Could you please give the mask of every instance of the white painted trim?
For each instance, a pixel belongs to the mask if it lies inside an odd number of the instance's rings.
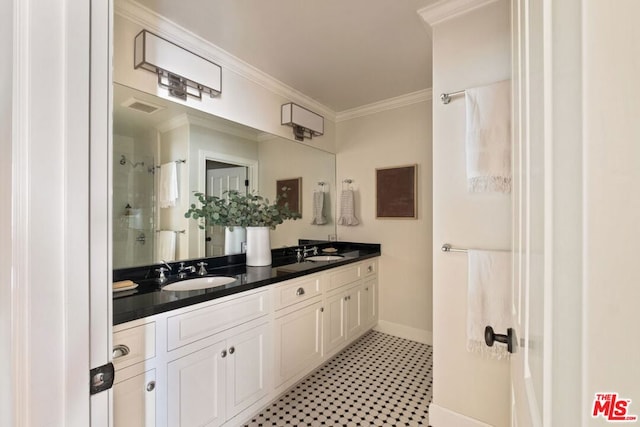
[[[90,239],[89,260],[90,270],[89,283],[90,367],[95,367],[110,362],[112,354],[112,294],[111,290],[112,270],[112,169],[113,158],[112,135],[112,81],[111,60],[113,52],[113,0],[91,0],[90,35],[90,104],[89,112],[90,130],[89,174],[90,178],[89,197],[89,227]],[[90,396],[90,427],[110,427],[113,423],[113,389]]]
[[[440,406],[432,402],[429,406],[429,425],[433,427],[491,427],[493,426],[480,421],[463,415]]]
[[[377,325],[373,328],[377,331],[384,333],[406,339],[430,345],[433,345],[432,332],[404,325],[383,320],[379,320]]]
[[[197,190],[202,193],[206,193],[206,162],[207,160],[233,164],[240,166],[246,166],[248,169],[249,191],[256,192],[258,189],[259,164],[257,160],[245,158],[227,154],[203,150],[199,150],[198,161],[198,177]],[[200,257],[205,257],[205,230],[198,228],[198,252]]]
[[[12,161],[12,188],[11,199],[12,213],[11,253],[12,257],[11,276],[11,323],[12,365],[13,421],[14,425],[31,425],[30,418],[31,401],[29,368],[32,363],[29,342],[31,331],[29,320],[30,295],[29,264],[29,187],[30,95],[30,80],[31,68],[29,52],[30,36],[29,1],[13,1],[13,20],[14,42],[13,74]]]
[[[201,37],[193,33],[164,17],[132,0],[117,0],[115,6],[115,13],[155,33],[168,39],[186,49],[213,61],[223,67],[223,77],[226,68],[251,81],[281,96],[311,109],[323,115],[327,120],[335,121],[335,111],[247,63]]]
[[[418,10],[418,13],[428,25],[432,27],[435,25],[439,24],[495,2],[496,0],[441,0],[435,3]]]
[[[354,118],[366,116],[393,109],[398,108],[422,102],[432,101],[432,88],[422,90],[395,97],[351,109],[336,113],[336,117],[335,121],[338,122],[354,119]]]

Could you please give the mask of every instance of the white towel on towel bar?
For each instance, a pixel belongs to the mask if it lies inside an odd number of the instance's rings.
[[[486,326],[491,326],[496,334],[507,334],[507,328],[512,327],[512,322],[510,306],[511,298],[511,253],[503,251],[492,251],[468,250],[468,284],[467,307],[467,347],[468,351],[481,353],[497,359],[508,357],[507,345],[497,342],[491,347],[487,346],[484,340],[484,330]]]
[[[323,225],[328,223],[324,214],[324,191],[315,191],[313,201],[313,218],[311,224],[314,225]]]
[[[176,259],[176,233],[172,231],[163,230],[158,232],[157,241],[157,253],[156,260],[157,262],[166,261],[172,261]]]
[[[179,195],[178,193],[177,166],[175,162],[160,165],[160,172],[158,196],[159,206],[162,208],[166,208],[175,206]]]
[[[353,190],[343,190],[341,194],[341,204],[340,209],[341,213],[338,221],[338,225],[351,226],[355,226],[359,224],[359,221],[355,215],[355,198]]]
[[[465,90],[466,114],[466,159],[468,188],[468,192],[493,192],[510,193],[512,177],[511,168],[511,127],[510,123],[511,107],[510,79],[485,86]]]

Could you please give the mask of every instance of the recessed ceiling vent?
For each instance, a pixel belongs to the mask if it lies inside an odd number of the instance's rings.
[[[164,109],[164,107],[159,105],[154,104],[146,101],[142,101],[133,97],[120,104],[124,107],[130,108],[147,114],[152,114],[160,110]]]

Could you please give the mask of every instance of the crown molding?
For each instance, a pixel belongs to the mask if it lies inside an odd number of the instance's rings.
[[[204,118],[186,113],[183,113],[171,119],[156,126],[156,128],[161,134],[187,125],[193,126],[197,126],[234,136],[253,141],[257,141],[262,132],[251,130],[247,130],[247,127],[240,125],[236,125],[216,122],[208,118]]]
[[[418,10],[417,12],[428,25],[432,27],[436,25],[492,3],[496,2],[498,0],[442,0]]]
[[[432,100],[432,88],[426,89],[395,97],[351,109],[336,113],[336,122],[340,122],[389,110]]]
[[[181,26],[132,0],[116,0],[114,7],[114,12],[124,18],[160,35],[164,36],[188,50],[211,60],[225,68],[289,100],[300,104],[321,114],[328,120],[335,121],[335,111],[269,75],[238,58],[203,38],[195,34]]]

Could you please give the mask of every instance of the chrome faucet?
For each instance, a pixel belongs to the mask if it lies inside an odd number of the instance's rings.
[[[162,263],[167,267],[159,267],[161,268],[154,270],[159,273],[159,275],[157,281],[160,283],[164,283],[167,279],[165,275],[165,272],[169,271],[173,271],[172,270],[171,266],[166,262],[167,261],[161,260],[161,264]]]
[[[209,265],[205,262],[199,262],[197,265],[200,267],[198,273],[199,275],[203,276],[207,275],[207,271],[205,267],[205,266]]]
[[[184,262],[181,262],[178,271],[178,279],[182,279],[186,278],[189,272],[191,273],[195,273],[196,269],[193,265],[187,266],[186,267]]]
[[[309,252],[313,252],[313,255],[318,255],[318,247],[316,246],[312,247],[307,249],[305,245],[303,248],[303,257],[305,258],[307,257]]]

